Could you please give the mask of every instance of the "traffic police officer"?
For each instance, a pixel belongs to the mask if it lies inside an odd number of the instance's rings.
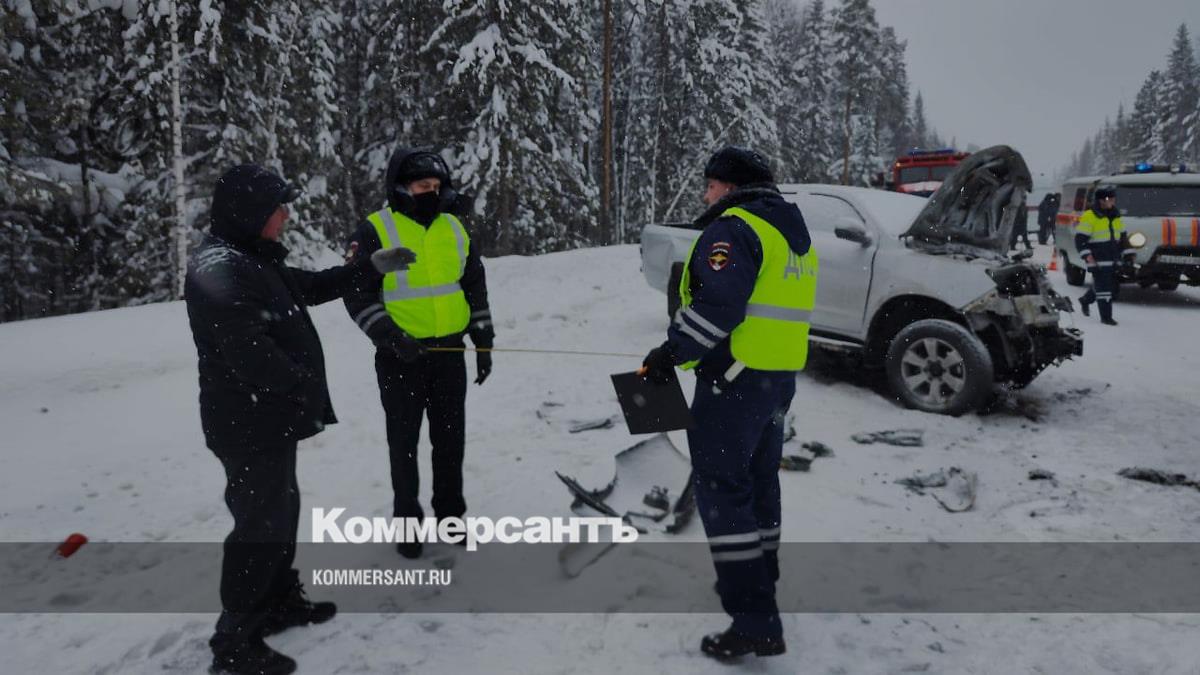
[[[786,652],[775,598],[781,521],[779,472],[784,432],[784,417],[794,395],[796,374],[806,363],[810,313],[814,304],[818,262],[800,209],[781,198],[766,160],[754,150],[730,146],[717,151],[706,165],[704,201],[709,207],[696,224],[703,232],[691,250],[680,286],[681,306],[668,330],[668,340],[650,352],[643,363],[648,378],[660,380],[669,377],[672,367],[696,368],[697,381],[692,406],[694,426],[688,433],[697,505],[708,537],[723,607],[733,620],[727,631],[706,636],[700,644],[704,654],[723,659],[754,653],[762,657]]]
[[[428,415],[432,448],[433,485],[432,505],[436,518],[462,517],[465,512],[462,471],[464,457],[466,377],[463,335],[468,334],[478,351],[476,384],[482,384],[491,372],[494,333],[488,303],[484,268],[478,251],[461,222],[451,213],[457,200],[447,166],[439,155],[427,148],[399,148],[391,159],[386,176],[387,206],[367,217],[350,242],[351,256],[370,256],[375,250],[403,247],[415,252],[415,261],[407,269],[386,274],[377,288],[345,298],[348,313],[376,345],[376,370],[385,417],[394,495],[393,516],[404,518],[424,518],[419,499],[417,452],[422,418]],[[398,551],[407,558],[420,557],[421,542],[398,543]]]
[[[1080,300],[1081,311],[1086,316],[1090,316],[1090,305],[1094,302],[1098,304],[1101,322],[1106,325],[1118,325],[1112,315],[1112,300],[1114,295],[1116,266],[1121,257],[1125,229],[1116,205],[1116,188],[1109,185],[1102,185],[1095,190],[1093,207],[1081,216],[1075,230],[1075,244],[1080,255],[1086,263],[1093,276],[1093,286]]]

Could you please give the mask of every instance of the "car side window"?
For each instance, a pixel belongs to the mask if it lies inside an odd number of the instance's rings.
[[[833,233],[837,227],[844,227],[849,223],[853,223],[866,230],[866,223],[853,206],[843,199],[829,195],[808,193],[797,195],[785,195],[786,199],[796,204],[800,209],[807,225],[810,229]]]

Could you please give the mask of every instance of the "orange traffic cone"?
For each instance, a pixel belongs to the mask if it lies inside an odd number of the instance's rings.
[[[1058,271],[1057,254],[1057,249],[1053,247],[1052,252],[1052,257],[1048,269],[1050,271]]]

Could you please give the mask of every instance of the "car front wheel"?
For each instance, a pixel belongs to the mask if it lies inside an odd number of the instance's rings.
[[[947,320],[931,319],[914,322],[902,329],[891,342],[886,359],[886,371],[890,387],[896,396],[909,407],[932,413],[958,415],[972,410],[983,404],[992,391],[994,376],[992,359],[985,345],[965,327]]]

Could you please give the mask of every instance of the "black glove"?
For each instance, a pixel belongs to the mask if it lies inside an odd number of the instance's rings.
[[[490,351],[477,351],[476,357],[477,363],[477,376],[474,381],[476,385],[481,385],[488,377],[492,370],[492,355]]]
[[[398,356],[403,362],[413,362],[427,353],[425,346],[406,332],[397,329],[391,332],[387,337],[376,343],[381,348],[388,349]]]
[[[674,375],[675,358],[669,343],[665,343],[651,350],[643,360],[644,377],[657,384],[667,384]]]
[[[370,257],[370,264],[381,274],[407,270],[416,260],[416,254],[412,250],[401,247],[382,249],[374,252]]]

